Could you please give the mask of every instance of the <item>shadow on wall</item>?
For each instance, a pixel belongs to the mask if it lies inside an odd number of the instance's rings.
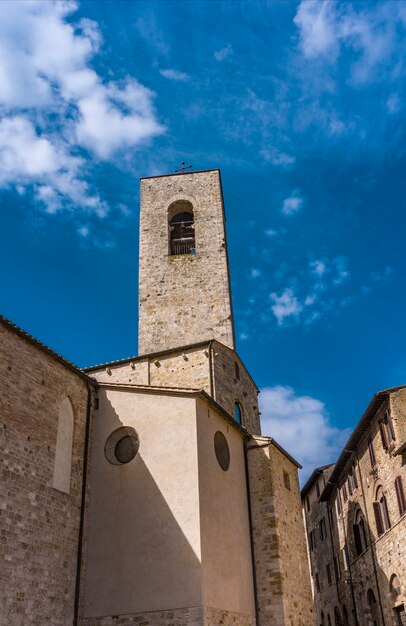
[[[333,552],[340,561],[340,565],[335,561],[335,576],[339,606],[323,610],[328,622],[320,621],[321,625],[348,626],[404,626],[406,622],[405,606],[406,602],[396,571],[391,574],[390,580],[378,564],[375,541],[377,537],[374,519],[372,528],[363,511],[358,503],[350,501],[346,518],[337,522],[336,509],[331,515],[331,522]],[[343,523],[346,544],[344,549],[346,553],[339,556],[339,543],[337,523]]]
[[[164,467],[169,468],[173,461],[175,486],[180,463],[179,452],[166,448],[164,437],[157,443],[160,433],[150,428],[144,437],[140,434],[140,449],[136,457],[126,465],[113,465],[105,458],[104,445],[109,435],[118,428],[125,426],[111,404],[103,400],[103,412],[96,426],[92,478],[85,598],[85,618],[100,616],[117,615],[183,607],[200,606],[202,602],[200,561],[188,540],[144,461],[143,452],[150,446],[154,446],[154,454],[159,453]],[[191,508],[190,515],[198,520],[198,509]],[[174,467],[178,459],[178,468]]]

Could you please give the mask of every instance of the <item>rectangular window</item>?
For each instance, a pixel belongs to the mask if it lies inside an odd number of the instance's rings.
[[[406,511],[406,500],[404,491],[401,477],[399,475],[395,480],[395,486],[398,503],[400,515],[402,516]]]
[[[320,582],[318,573],[316,571],[315,576],[315,583],[317,592],[320,592]]]
[[[348,498],[347,490],[346,485],[346,483],[344,483],[342,487],[342,490],[344,502],[347,502]]]
[[[321,497],[320,496],[320,491],[319,482],[317,479],[316,484],[316,488],[317,498]]]
[[[325,518],[322,518],[320,522],[320,536],[322,542],[326,537],[326,527]]]
[[[315,534],[314,531],[311,531],[309,537],[310,547],[312,551],[315,550],[316,546]]]
[[[240,371],[239,366],[237,362],[235,362],[235,376],[237,380],[240,380]]]
[[[356,490],[358,486],[357,473],[357,468],[355,464],[353,467],[352,474],[353,486],[354,490]]]
[[[339,580],[341,576],[340,565],[338,556],[334,556],[334,571],[337,582]]]
[[[347,481],[349,494],[352,495],[353,491],[353,484],[352,471],[350,471]]]
[[[377,532],[378,536],[382,535],[384,531],[383,521],[382,519],[380,502],[376,501],[374,502],[373,503],[373,507],[375,518]]]
[[[283,478],[285,487],[289,490],[291,490],[290,482],[290,478],[288,473],[285,471],[283,471]]]
[[[392,421],[391,418],[389,411],[387,409],[384,422],[386,427],[388,443],[392,443],[395,439],[395,438]]]
[[[381,422],[380,420],[379,425],[382,443],[383,448],[386,450],[388,447],[388,443],[387,439],[385,426],[382,420]]]
[[[309,513],[310,510],[310,503],[309,496],[307,496],[306,499],[306,508]]]
[[[332,583],[331,571],[330,564],[327,564],[326,568],[327,578],[328,585],[331,585]]]
[[[374,450],[373,445],[372,439],[370,439],[368,443],[368,447],[369,451],[371,466],[374,467],[376,463],[375,454]]]

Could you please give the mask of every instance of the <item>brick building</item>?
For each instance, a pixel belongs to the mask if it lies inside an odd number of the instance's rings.
[[[349,439],[336,464],[315,471],[302,491],[302,501],[306,527],[316,621],[318,625],[338,624],[360,626],[406,626],[406,386],[377,392]],[[322,526],[326,528],[325,541],[321,540]]]
[[[256,386],[235,350],[223,200],[219,170],[213,170],[141,179],[139,356],[80,370],[7,321],[1,319],[0,402],[3,471],[1,511],[2,601],[0,605],[0,626],[62,625],[103,626],[126,624],[170,626],[308,626],[313,622],[311,596],[296,462],[272,437],[261,435]]]

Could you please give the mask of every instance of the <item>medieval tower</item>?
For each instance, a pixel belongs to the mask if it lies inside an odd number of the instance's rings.
[[[140,252],[139,277],[139,355],[211,339],[216,339],[230,348],[235,348],[230,289],[223,197],[219,170],[206,171],[141,179]]]

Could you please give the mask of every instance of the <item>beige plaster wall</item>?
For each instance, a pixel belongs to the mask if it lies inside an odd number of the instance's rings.
[[[99,410],[95,412],[93,476],[90,510],[88,565],[85,592],[85,617],[107,616],[201,605],[199,498],[197,460],[195,398],[173,397],[100,388],[99,393]],[[140,452],[132,462],[119,466],[110,464],[105,458],[104,449],[106,440],[113,431],[123,425],[135,427],[140,437]]]
[[[245,469],[244,464],[243,435],[220,417],[202,400],[198,400],[197,409],[197,419],[199,476],[203,592],[203,602],[205,606],[253,616],[255,615],[253,584],[252,564]],[[221,431],[227,439],[230,451],[230,468],[226,471],[222,470],[215,455],[214,446],[214,436],[217,431]]]
[[[141,179],[140,248],[139,281],[139,353],[143,354],[214,338],[233,348],[234,340],[224,220],[224,213],[219,170]],[[183,199],[192,202],[195,221],[196,254],[170,256],[169,249],[168,207],[175,201]]]

